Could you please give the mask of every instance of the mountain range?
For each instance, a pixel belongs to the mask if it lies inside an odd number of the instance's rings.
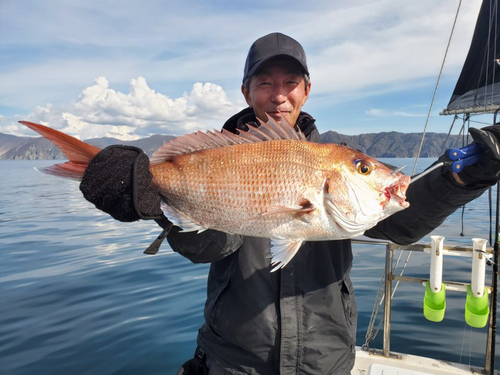
[[[343,144],[363,152],[375,158],[413,157],[417,155],[421,140],[422,134],[418,133],[385,132],[354,135],[343,135],[333,131],[329,131],[321,134],[321,142]],[[65,159],[64,155],[49,141],[41,137],[35,138],[21,137],[0,133],[0,159],[15,160],[60,159]],[[100,148],[115,144],[122,144],[135,146],[144,150],[149,156],[165,142],[169,141],[176,137],[167,135],[154,135],[149,137],[133,141],[123,141],[113,138],[96,138],[88,140],[86,142]],[[420,157],[439,157],[445,149],[444,144],[447,138],[447,134],[439,133],[427,133],[422,148]],[[451,147],[457,136],[450,136],[445,147]]]

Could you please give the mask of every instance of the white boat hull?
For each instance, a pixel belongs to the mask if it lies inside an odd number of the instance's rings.
[[[356,347],[356,361],[353,369],[350,375],[442,375],[483,374],[483,369],[479,368],[474,368],[466,365],[407,354],[395,353],[391,353],[391,357],[386,357],[382,356],[380,351],[376,351],[372,350],[368,351],[362,350],[361,347]],[[494,374],[498,374],[497,370]]]

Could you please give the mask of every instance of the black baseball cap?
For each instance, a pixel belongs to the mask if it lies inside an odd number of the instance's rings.
[[[255,74],[261,65],[270,59],[279,56],[287,56],[292,58],[299,63],[303,69],[305,74],[309,75],[305,53],[301,45],[294,39],[281,33],[271,33],[256,40],[252,45],[249,50],[245,64],[243,81]]]

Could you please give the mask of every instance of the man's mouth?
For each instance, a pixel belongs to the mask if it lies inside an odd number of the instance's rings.
[[[267,114],[277,120],[287,116],[290,114],[290,111],[286,111],[276,110],[274,111],[265,112],[267,113]]]

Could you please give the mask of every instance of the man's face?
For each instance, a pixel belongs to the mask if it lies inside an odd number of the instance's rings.
[[[243,84],[242,91],[249,106],[254,110],[256,117],[264,121],[267,121],[266,113],[278,122],[284,117],[293,127],[298,117],[302,107],[305,103],[308,97],[310,90],[310,81],[306,86],[303,73],[298,63],[290,59],[278,57],[267,61],[251,78],[248,91]]]

